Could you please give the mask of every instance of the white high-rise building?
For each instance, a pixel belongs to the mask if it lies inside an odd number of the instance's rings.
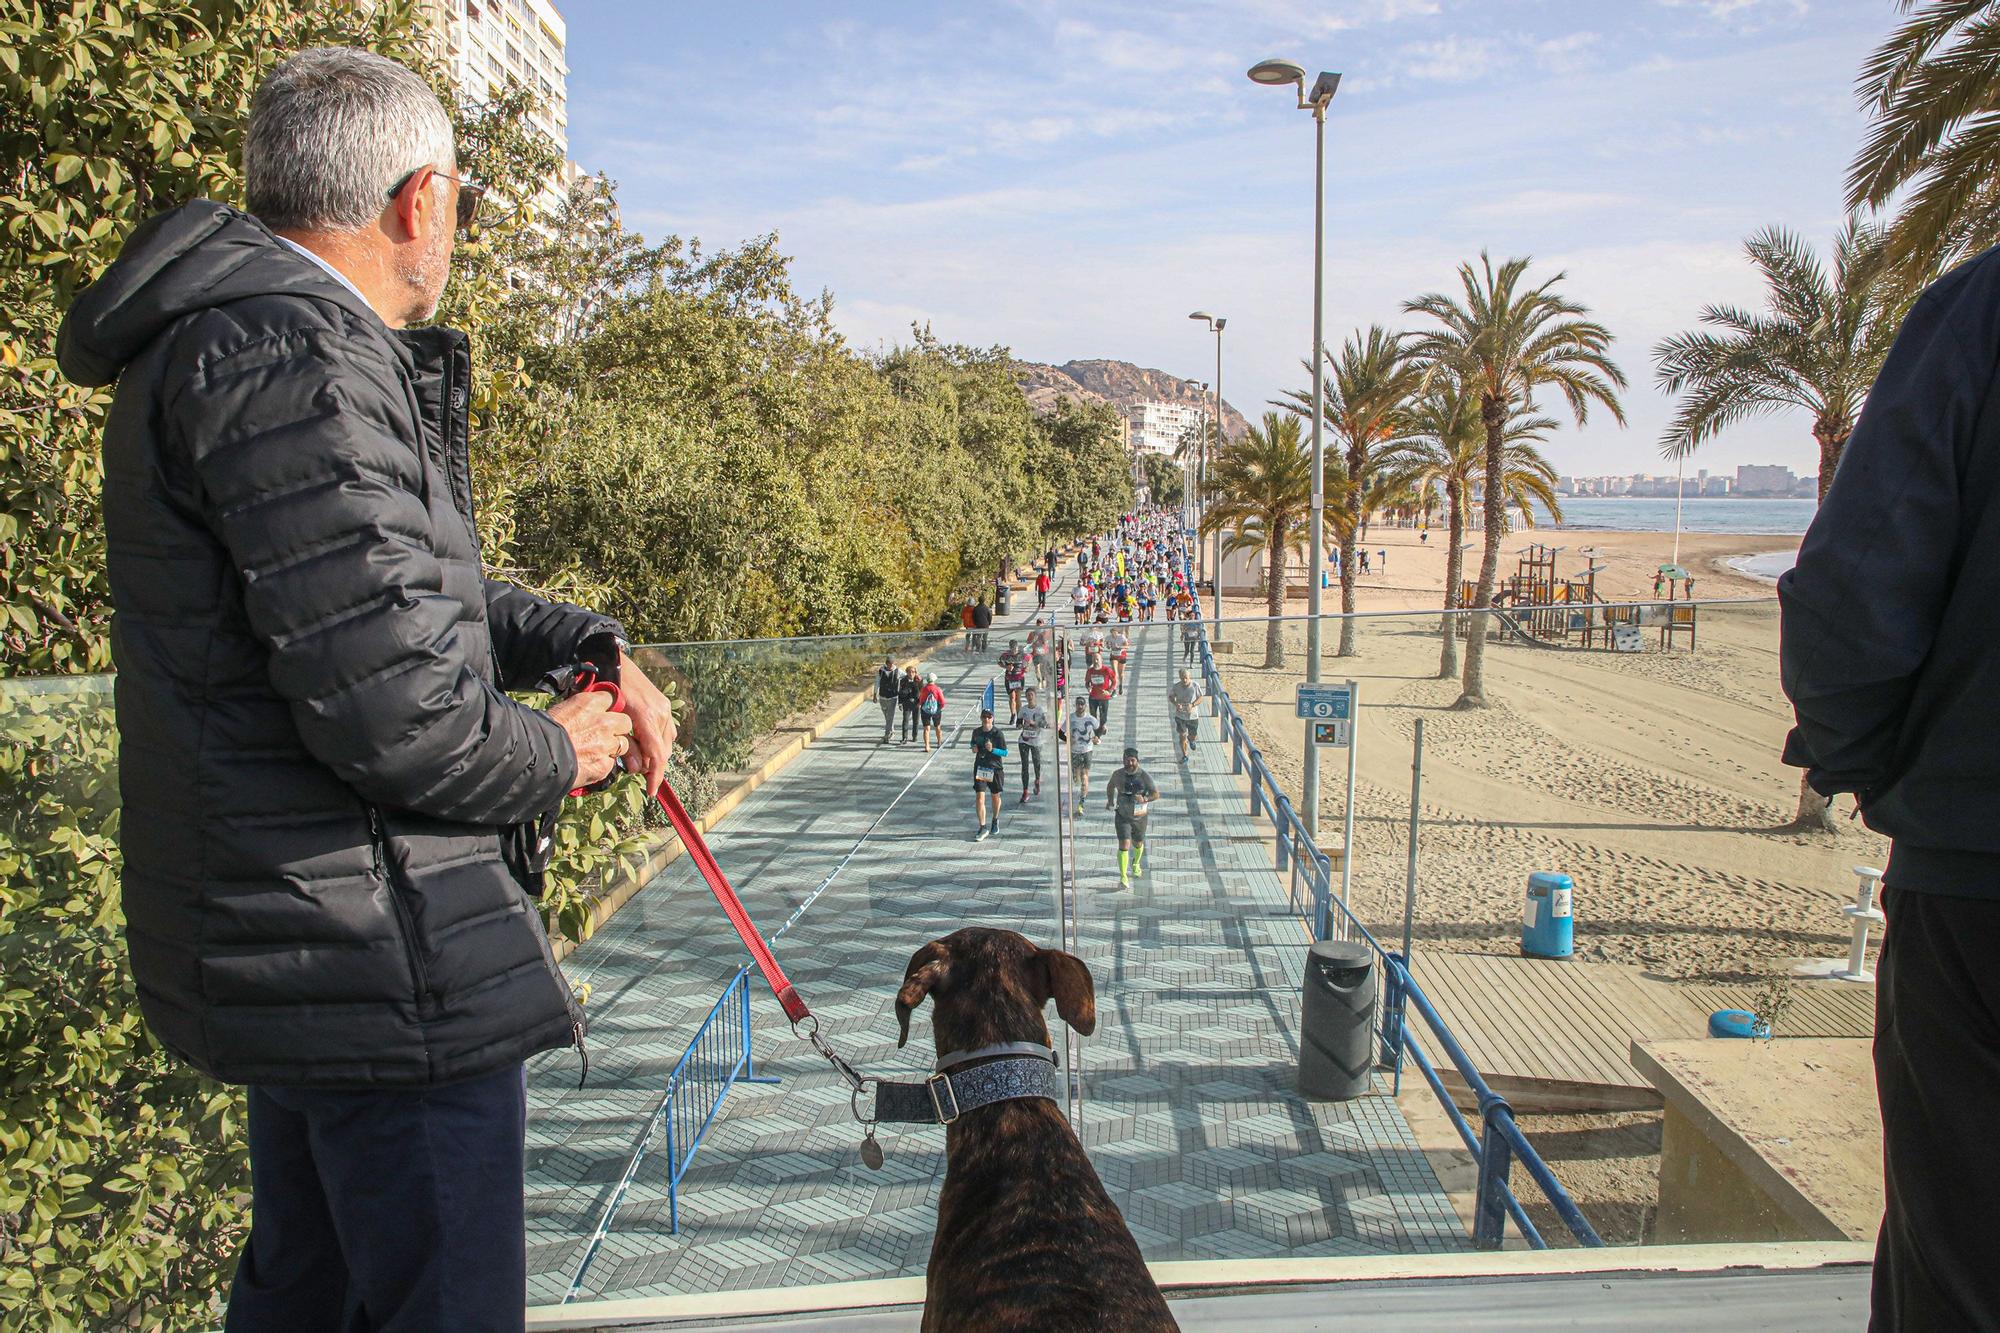
[[[1164,402],[1147,401],[1134,404],[1128,411],[1129,443],[1134,450],[1170,454],[1180,447],[1184,434],[1191,428],[1198,431],[1206,415],[1203,408]]]
[[[578,171],[567,155],[566,23],[550,0],[427,0],[428,10],[442,42],[453,78],[461,96],[472,102],[485,102],[503,92],[511,80],[537,95],[541,103],[528,122],[553,141],[565,158],[562,174],[536,203],[544,210],[552,207]]]

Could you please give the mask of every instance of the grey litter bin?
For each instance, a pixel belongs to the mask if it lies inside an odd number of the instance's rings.
[[[1373,1036],[1377,983],[1372,950],[1364,943],[1314,942],[1306,962],[1302,1010],[1298,1087],[1303,1096],[1318,1099],[1348,1100],[1368,1093],[1374,1056]]]
[[[996,590],[996,614],[1003,615],[1011,614],[1012,587],[1002,583]]]

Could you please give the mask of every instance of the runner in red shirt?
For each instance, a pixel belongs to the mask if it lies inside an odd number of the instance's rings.
[[[1085,682],[1089,697],[1091,714],[1097,719],[1100,729],[1108,728],[1109,703],[1118,690],[1118,675],[1115,667],[1093,654],[1085,673]]]

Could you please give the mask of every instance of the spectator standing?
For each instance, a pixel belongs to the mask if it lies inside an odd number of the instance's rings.
[[[2000,421],[1990,389],[2000,368],[2000,250],[1990,250],[1933,283],[1913,305],[1877,377],[1792,570],[1780,579],[1782,681],[1798,718],[1783,754],[1822,798],[1852,792],[1866,825],[1892,840],[1882,893],[1888,924],[1878,966],[1874,1059],[1883,1132],[1886,1206],[1874,1263],[1871,1329],[1878,1333],[2000,1328],[2000,1282],[1990,1220],[2000,1208],[2000,1151],[1994,1148],[1989,1113],[2000,1097],[2000,820],[2000,641],[1994,634],[1993,590],[2000,585]]]
[[[974,633],[975,622],[974,603],[969,599],[961,608],[960,616],[961,626],[965,636],[964,642],[967,651],[976,651],[976,637]]]
[[[906,667],[898,686],[898,700],[901,711],[901,730],[899,743],[907,743],[919,736],[918,703],[923,686],[923,682],[915,664],[911,663]]]
[[[894,665],[892,659],[885,657],[881,666],[876,673],[875,697],[883,719],[883,730],[880,743],[885,745],[890,741],[897,715],[901,673]]]
[[[993,616],[992,607],[982,598],[973,609],[973,621],[976,641],[973,646],[973,651],[983,653],[989,650],[989,634]]]
[[[945,706],[945,695],[938,683],[936,673],[929,673],[918,695],[919,725],[923,735],[925,752],[931,752],[934,741],[937,747],[942,747],[942,717]]]
[[[1052,580],[1049,571],[1052,565],[1038,571],[1034,585],[1037,596],[1037,611],[1046,609],[1047,598],[1052,585]]]
[[[480,193],[458,164],[449,118],[426,83],[397,63],[359,50],[320,48],[276,64],[255,92],[241,147],[247,211],[201,198],[154,217],[126,236],[119,260],[71,306],[58,338],[58,364],[80,386],[117,386],[105,429],[103,514],[118,670],[123,898],[131,969],[147,1028],[165,1051],[246,1094],[252,1221],[227,1303],[231,1332],[332,1328],[520,1330],[525,1304],[523,1061],[584,1040],[584,1019],[528,896],[543,884],[535,834],[572,788],[609,777],[623,759],[657,793],[675,736],[669,705],[625,651],[616,621],[485,577],[467,490],[469,369],[464,334],[428,326],[451,268],[455,232],[473,223]],[[623,713],[594,692],[538,710],[512,699],[585,662],[620,679]]]

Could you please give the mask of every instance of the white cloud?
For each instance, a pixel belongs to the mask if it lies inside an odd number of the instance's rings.
[[[1400,49],[1399,71],[1405,78],[1453,83],[1476,81],[1507,61],[1498,40],[1490,38],[1471,38],[1452,35],[1436,41],[1412,43]]]
[[[1559,37],[1540,40],[1534,43],[1534,50],[1538,61],[1545,68],[1558,73],[1573,73],[1596,65],[1595,49],[1599,41],[1599,33],[1578,31]]]
[[[1633,196],[1613,193],[1535,189],[1519,191],[1473,205],[1465,210],[1464,216],[1477,219],[1492,220],[1573,218],[1579,215],[1631,207],[1640,202]]]

